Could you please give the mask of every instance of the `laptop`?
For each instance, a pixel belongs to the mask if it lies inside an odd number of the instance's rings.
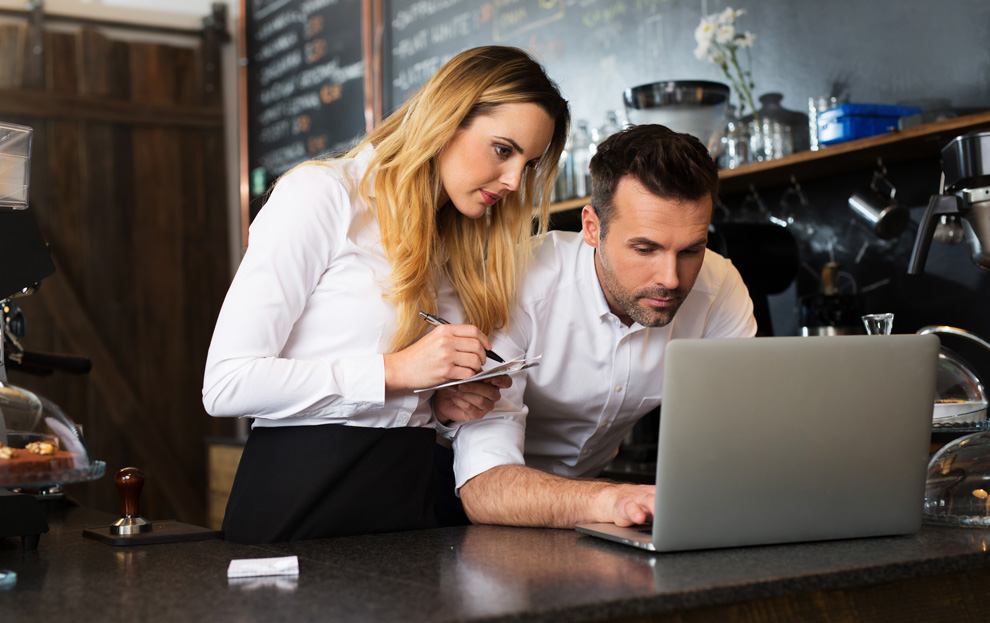
[[[658,445],[655,516],[652,525],[621,528],[611,524],[578,524],[579,532],[660,552],[905,534],[920,530],[930,445],[939,339],[933,335],[680,339],[667,346]]]

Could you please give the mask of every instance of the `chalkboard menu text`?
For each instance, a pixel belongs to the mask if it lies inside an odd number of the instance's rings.
[[[262,205],[254,199],[264,194],[275,179],[296,164],[323,154],[344,151],[358,141],[365,131],[364,84],[366,69],[362,51],[362,0],[249,0],[245,12],[248,89],[248,168],[250,172],[251,219]]]

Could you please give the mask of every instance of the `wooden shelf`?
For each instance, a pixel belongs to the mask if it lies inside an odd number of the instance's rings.
[[[590,203],[590,197],[583,197],[579,198],[575,198],[560,202],[551,204],[550,209],[550,214],[576,208],[582,208]]]
[[[874,167],[880,158],[886,164],[927,157],[938,157],[945,144],[957,135],[990,127],[990,110],[927,124],[825,147],[817,151],[804,151],[771,161],[747,164],[735,169],[724,169],[720,171],[721,194],[726,195],[747,191],[750,187],[761,188],[786,185],[793,175],[799,182]],[[551,205],[551,213],[583,206],[590,202],[586,196]]]

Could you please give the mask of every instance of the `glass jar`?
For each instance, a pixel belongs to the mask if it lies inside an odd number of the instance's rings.
[[[751,136],[751,160],[756,161],[773,160],[796,152],[809,149],[810,140],[808,115],[786,109],[781,104],[784,95],[778,93],[766,93],[759,97],[761,107],[756,115],[747,115],[742,121],[748,125]],[[759,123],[756,123],[755,117],[759,117]]]
[[[735,106],[729,105],[727,111],[727,118],[725,128],[722,135],[718,159],[718,167],[724,169],[734,169],[750,161],[750,135],[748,126],[737,117]]]

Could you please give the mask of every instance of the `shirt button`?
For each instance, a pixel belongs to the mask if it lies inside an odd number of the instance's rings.
[[[615,389],[616,392],[621,392],[623,388],[622,387],[621,385],[617,385]]]

